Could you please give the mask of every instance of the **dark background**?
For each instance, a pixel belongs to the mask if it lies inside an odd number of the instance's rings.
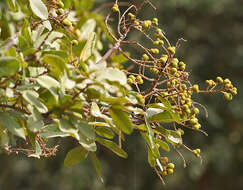
[[[176,153],[167,154],[176,165],[175,173],[165,179],[167,184],[163,186],[147,162],[147,155],[144,142],[138,138],[136,133],[129,137],[125,147],[130,157],[126,160],[120,158],[101,147],[98,154],[101,160],[104,179],[103,185],[98,179],[89,159],[82,163],[68,168],[63,166],[63,161],[66,153],[73,145],[72,140],[56,140],[64,147],[60,147],[56,157],[38,160],[26,158],[22,155],[12,155],[0,154],[0,190],[39,190],[43,189],[52,190],[143,190],[151,189],[156,190],[162,189],[175,190],[243,190],[243,116],[242,112],[243,100],[241,93],[243,86],[242,82],[243,76],[243,0],[153,0],[153,4],[158,8],[155,12],[149,5],[142,11],[140,16],[145,19],[150,19],[157,17],[163,29],[172,43],[176,43],[177,39],[182,37],[188,41],[182,44],[177,54],[187,65],[187,70],[191,72],[190,80],[203,86],[205,79],[214,79],[218,76],[229,78],[238,89],[238,95],[230,102],[224,101],[222,95],[202,95],[196,99],[207,107],[210,116],[206,119],[204,114],[199,115],[203,128],[210,135],[206,137],[199,133],[186,131],[184,143],[193,148],[201,148],[204,161],[201,166],[199,159],[181,150],[188,163],[188,167],[184,169],[182,161]],[[108,1],[97,0],[95,9]],[[106,15],[108,9],[102,9],[102,14]],[[128,1],[136,4],[142,1]],[[139,39],[139,34],[131,37]],[[132,49],[133,53],[138,53],[137,49]]]

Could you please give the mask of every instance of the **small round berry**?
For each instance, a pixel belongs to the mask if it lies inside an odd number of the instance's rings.
[[[194,113],[192,114],[198,114],[200,112],[198,108],[193,108],[192,112]]]
[[[158,26],[158,18],[153,18],[152,20],[152,24],[155,24],[153,25]]]
[[[57,11],[58,14],[63,15],[65,12],[63,8],[59,8]]]
[[[232,94],[228,93],[225,92],[224,95],[224,99],[229,101],[232,100]]]
[[[129,79],[130,77],[134,82],[136,79],[137,78],[133,75],[129,75]]]
[[[174,170],[173,169],[169,169],[167,170],[168,174],[173,174],[174,172]]]
[[[60,0],[58,0],[56,4],[61,8],[64,8],[64,3]]]
[[[193,92],[198,93],[199,93],[199,87],[196,83],[195,86],[194,84],[192,88]]]
[[[164,166],[168,161],[168,157],[161,157],[160,160],[161,158],[161,162]]]
[[[168,47],[168,50],[170,54],[174,55],[176,51],[176,47],[175,46],[172,46]]]
[[[71,25],[72,27],[72,23],[69,19],[65,18],[62,22],[63,24],[70,27]]]
[[[145,20],[144,23],[144,28],[149,29],[151,27],[152,23],[150,20]]]
[[[150,57],[146,54],[143,54],[142,57],[143,60],[148,60],[149,58]]]
[[[75,40],[73,40],[70,42],[74,45],[78,45],[78,41],[74,39]]]
[[[115,3],[112,8],[113,13],[114,12],[118,12],[119,10],[118,4]]]
[[[217,77],[216,79],[217,83],[223,83],[225,81],[221,78],[223,77]]]
[[[196,130],[199,130],[201,127],[201,125],[199,123],[195,125],[192,127]]]
[[[168,56],[163,56],[158,60],[163,64],[165,64],[167,62],[168,58]]]
[[[168,168],[173,169],[175,168],[175,165],[173,163],[169,163],[167,166]]]

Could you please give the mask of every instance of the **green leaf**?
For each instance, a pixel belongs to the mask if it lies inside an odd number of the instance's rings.
[[[174,145],[182,144],[182,139],[180,135],[176,132],[172,130],[169,130],[169,134],[166,139],[167,141]]]
[[[154,142],[158,144],[162,149],[168,152],[170,151],[170,148],[168,144],[162,140],[160,139],[154,138]]]
[[[127,78],[125,73],[120,70],[116,68],[106,68],[105,70],[101,70],[97,72],[96,73],[96,80],[99,81],[110,80],[108,81],[116,82],[120,83],[122,85],[126,85],[127,83]]]
[[[175,121],[175,120],[172,116],[170,112],[166,111],[163,111],[157,114],[151,115],[153,116],[148,117],[148,121],[151,122],[155,122],[170,123]]]
[[[75,121],[77,120],[73,121],[73,122],[80,132],[85,136],[90,139],[95,139],[95,133],[93,127],[92,127],[87,123],[83,121]]]
[[[80,140],[80,137],[78,133],[78,130],[72,126],[71,122],[67,121],[69,120],[61,119],[57,119],[54,121],[56,121],[59,127],[59,128],[61,131],[66,133],[78,140]]]
[[[30,4],[30,6],[34,14],[40,18],[44,20],[48,19],[48,10],[44,3],[40,0],[29,0]]]
[[[124,56],[124,55],[120,53],[121,54],[115,54],[113,53],[110,58],[112,62],[120,63],[120,64],[125,62],[129,60]],[[130,56],[130,52],[123,52],[128,56]]]
[[[156,161],[154,160],[156,160],[149,146],[148,148],[148,162],[149,164],[153,169],[156,165]]]
[[[44,125],[44,123],[42,117],[40,113],[36,108],[32,106],[31,108],[31,112],[32,114],[28,117],[27,122],[27,123],[29,130],[33,131],[34,132],[38,132]]]
[[[26,101],[32,105],[34,105],[40,113],[46,113],[48,110],[46,106],[40,101],[39,102],[38,96],[39,98],[39,94],[34,91],[30,90],[25,90],[27,91],[23,91],[23,97]]]
[[[76,147],[70,150],[67,154],[64,161],[64,165],[68,167],[79,163],[86,159],[88,155],[89,152],[81,146],[77,146],[79,147]]]
[[[89,35],[88,39],[80,55],[80,59],[81,61],[85,61],[92,55],[94,47],[95,47],[96,38],[96,34],[95,32],[91,32]]]
[[[64,76],[64,70],[66,70],[66,67],[65,60],[59,56],[51,54],[45,54],[43,57],[43,62],[45,63],[56,78],[60,78],[63,74]]]
[[[96,26],[96,22],[95,20],[91,18],[92,19],[88,19],[82,26],[82,27],[80,31],[81,31],[81,35],[82,39],[86,40],[88,39],[90,34],[93,32],[94,32]],[[89,1],[91,0],[87,0]]]
[[[44,88],[45,88],[51,92],[51,93],[54,97],[55,99],[57,103],[58,101],[58,90],[60,87],[60,83],[58,81],[51,77],[46,75],[44,75],[39,77],[35,80]]]
[[[0,112],[0,125],[8,129],[11,133],[24,139],[26,139],[24,130],[18,122],[12,117],[7,113],[5,112]]]
[[[88,11],[91,10],[94,4],[94,0],[81,0],[80,5],[83,9]]]
[[[98,135],[109,139],[113,139],[115,135],[111,129],[107,127],[99,126],[100,127],[96,127],[95,130]]]
[[[112,118],[113,122],[117,128],[121,130],[125,133],[130,135],[133,130],[132,123],[129,117],[129,114],[119,109],[117,109],[113,107],[112,106],[109,110],[109,112]]]
[[[70,136],[70,135],[63,132],[55,132],[49,131],[51,132],[46,132],[38,133],[39,136],[45,138],[49,139],[48,138],[64,137]]]
[[[7,3],[11,11],[16,12],[18,11],[18,7],[16,3],[16,0],[7,0]]]
[[[13,57],[1,57],[0,60],[0,77],[8,77],[13,75],[17,72],[19,71],[20,65],[17,59]]]
[[[117,144],[112,141],[104,139],[98,138],[98,137],[96,138],[97,142],[98,142],[104,146],[109,149],[113,152],[119,156],[123,158],[127,158],[128,156],[126,152],[120,148]]]
[[[102,183],[104,182],[101,174],[101,168],[100,163],[96,155],[94,154],[96,153],[91,152],[90,154],[93,165],[95,168],[97,174]]]
[[[147,143],[149,147],[152,152],[153,156],[156,158],[160,158],[160,153],[157,145],[156,144],[155,145],[153,141],[151,142],[151,139],[150,141],[148,133],[144,132],[140,132],[140,133]],[[152,144],[151,143],[153,143],[153,148],[152,149]]]

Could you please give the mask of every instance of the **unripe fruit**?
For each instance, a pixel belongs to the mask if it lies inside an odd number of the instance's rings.
[[[171,61],[171,63],[173,67],[177,67],[179,60],[176,58],[172,58]]]
[[[221,78],[223,77],[217,77],[216,79],[217,83],[223,83],[225,81]]]
[[[194,125],[197,124],[198,124],[198,119],[196,118],[194,118],[189,121],[189,122]]]
[[[128,84],[133,84],[134,81],[130,78],[128,78],[127,81]]]
[[[193,108],[192,112],[194,113],[192,114],[198,114],[200,112],[198,108]]]
[[[195,150],[199,155],[201,151],[200,149],[195,149]]]
[[[130,13],[128,13],[128,17],[132,20],[134,20],[136,17],[134,14]]]
[[[224,99],[229,101],[232,100],[232,94],[228,93],[224,93]]]
[[[155,48],[152,48],[150,49],[151,53],[156,54],[160,53],[159,52],[159,49]]]
[[[174,170],[173,169],[169,169],[167,170],[168,174],[173,174],[174,172]]]
[[[118,12],[119,10],[118,4],[115,3],[112,8],[113,13],[114,12]]]
[[[225,79],[223,83],[226,84],[231,84],[231,81],[229,79]]]
[[[167,62],[168,58],[169,57],[163,56],[158,60],[163,64],[165,64]]]
[[[157,46],[160,45],[160,41],[158,40],[156,41],[154,41],[153,44]]]
[[[195,125],[192,127],[196,130],[199,130],[201,127],[201,125],[199,123]]]
[[[175,167],[176,166],[172,163],[170,163],[166,166],[170,169],[174,169]]]
[[[156,68],[150,68],[150,71],[154,73],[154,74],[158,74],[159,72],[160,71]]]
[[[176,68],[172,68],[171,71],[172,75],[173,74],[177,72],[177,69]]]
[[[196,83],[195,86],[194,84],[192,88],[193,92],[198,93],[199,93],[199,87]]]
[[[143,78],[139,75],[137,75],[136,79],[139,80],[141,80]]]
[[[232,95],[237,95],[237,88],[234,87],[231,91]]]
[[[157,18],[153,18],[152,20],[152,24],[155,24],[153,25],[158,26],[158,19]]]
[[[151,27],[152,23],[150,20],[145,20],[144,23],[144,28],[149,29]]]
[[[149,58],[150,57],[146,54],[143,54],[142,56],[143,60],[148,60]]]
[[[138,101],[138,103],[143,105],[145,103],[145,99],[144,98],[141,94],[137,94],[136,97]]]
[[[168,47],[168,50],[170,54],[174,55],[176,51],[176,47],[175,46],[172,46]]]
[[[57,13],[61,15],[65,13],[64,9],[60,8],[56,11],[59,12]]]
[[[74,45],[78,45],[78,41],[77,40],[73,40],[70,42]]]
[[[58,0],[56,4],[61,8],[64,8],[64,3],[60,0]]]
[[[184,91],[187,87],[186,84],[182,84],[181,86]]]
[[[137,78],[133,75],[129,75],[129,79],[130,77],[134,82],[136,79]]]
[[[139,25],[139,22],[136,20],[135,19],[133,23],[136,25]]]
[[[72,23],[69,19],[65,18],[62,22],[63,24],[70,27],[71,25],[72,27]]]

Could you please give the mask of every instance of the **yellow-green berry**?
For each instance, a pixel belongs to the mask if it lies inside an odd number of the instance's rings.
[[[196,124],[192,127],[196,130],[199,130],[201,127],[202,126],[198,123],[199,124]]]
[[[169,169],[167,170],[168,174],[173,174],[174,172],[174,170],[173,169]]]
[[[168,58],[168,56],[163,56],[158,60],[163,64],[165,64],[167,62]]]
[[[161,157],[160,160],[161,158],[161,162],[164,166],[168,161],[168,157]]]
[[[193,108],[192,112],[194,113],[192,114],[198,114],[200,112],[198,108]]]
[[[221,78],[223,77],[217,77],[216,79],[217,83],[223,83],[225,81]]]
[[[158,54],[159,53],[159,49],[155,48],[151,48],[150,51],[150,52],[154,54]]]
[[[71,25],[72,27],[72,23],[69,19],[65,18],[62,22],[63,24],[70,27]]]
[[[146,54],[143,54],[142,56],[143,60],[148,60],[149,58],[150,57]]]
[[[173,163],[169,163],[167,166],[168,168],[173,169],[175,168],[175,165]]]
[[[194,84],[192,88],[193,92],[198,93],[199,93],[199,87],[196,83],[195,86]]]
[[[63,8],[59,8],[57,11],[58,14],[63,15],[65,12]]]
[[[119,10],[118,4],[115,3],[112,8],[113,13],[114,12],[118,12]]]
[[[224,95],[224,99],[229,101],[232,100],[232,94],[228,93],[225,92]]]
[[[56,4],[61,8],[64,8],[64,3],[60,0],[58,0]]]
[[[151,27],[152,23],[150,20],[145,20],[144,23],[144,28],[149,29]]]
[[[152,24],[155,24],[153,25],[158,26],[158,19],[157,18],[153,18],[152,20]]]
[[[175,46],[172,46],[168,47],[168,50],[170,54],[174,55],[176,51],[176,47]]]
[[[130,13],[128,13],[128,17],[132,20],[134,20],[136,17],[134,14]]]
[[[70,42],[74,45],[78,45],[78,41],[74,39],[75,40],[73,40]]]

